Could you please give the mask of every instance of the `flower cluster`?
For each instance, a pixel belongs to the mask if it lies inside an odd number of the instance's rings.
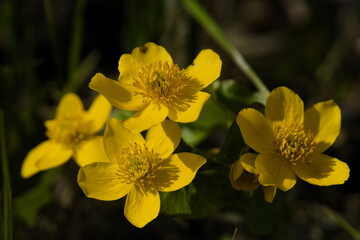
[[[98,72],[91,80],[89,87],[100,94],[87,112],[83,110],[82,101],[74,94],[68,94],[63,97],[57,109],[55,119],[45,122],[49,139],[30,151],[22,166],[21,174],[25,179],[40,171],[59,166],[72,156],[80,167],[77,180],[79,185],[87,197],[107,201],[119,199],[126,196],[124,215],[135,226],[141,228],[157,217],[160,211],[160,192],[170,192],[178,190],[190,184],[201,166],[207,161],[204,157],[193,153],[175,151],[180,143],[182,131],[178,123],[188,123],[197,120],[205,102],[209,99],[210,94],[202,90],[217,79],[220,75],[222,62],[217,54],[209,49],[201,51],[190,66],[184,69],[175,64],[167,51],[162,47],[153,43],[148,43],[143,46],[135,48],[132,53],[121,55],[119,62],[119,77],[115,81]],[[340,130],[340,108],[332,101],[318,103],[304,112],[302,99],[286,87],[279,87],[272,91],[267,99],[264,113],[251,108],[241,110],[236,119],[245,143],[253,150],[241,155],[231,166],[229,175],[230,183],[236,190],[253,191],[263,185],[265,201],[270,202],[274,200],[277,188],[285,192],[296,184],[296,176],[312,184],[323,186],[345,183],[349,176],[349,167],[343,162],[322,153],[336,140]],[[130,118],[123,120],[109,117],[112,107],[135,112]],[[94,135],[106,124],[103,136]]]

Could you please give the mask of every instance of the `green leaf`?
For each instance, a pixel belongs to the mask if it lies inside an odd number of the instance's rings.
[[[60,171],[60,167],[55,169],[52,169],[42,173],[41,179],[37,185],[28,191],[19,196],[14,199],[14,208],[16,213],[18,217],[31,226],[35,223],[39,210],[45,205],[50,202],[52,198],[51,187],[55,179],[58,175]]]
[[[232,201],[236,193],[230,184],[230,182],[227,175],[217,171],[209,170],[197,174],[192,183],[182,189],[172,192],[160,192],[161,200],[161,213],[168,215],[190,219],[197,218],[202,218],[212,214]]]
[[[182,124],[182,137],[186,143],[193,147],[200,143],[209,136],[212,132],[214,128],[219,126],[226,128],[231,123],[230,114],[224,111],[224,109],[219,106],[212,98],[205,103],[197,121],[190,123]]]
[[[267,235],[273,232],[279,225],[283,217],[284,211],[282,192],[278,191],[273,202],[269,203],[264,200],[263,192],[262,188],[258,188],[254,193],[250,200],[246,209],[245,215],[245,219],[247,226],[252,233],[258,235]]]
[[[224,143],[220,150],[211,160],[218,163],[232,163],[236,161],[239,157],[241,153],[248,151],[248,148],[245,143],[242,137],[240,130],[236,121],[235,119],[228,130]]]
[[[254,102],[265,103],[266,99],[266,94],[259,92],[254,92],[235,81],[236,80],[225,80],[221,81],[217,91],[217,95],[218,101],[226,106],[230,109],[237,115],[239,111],[248,106]]]

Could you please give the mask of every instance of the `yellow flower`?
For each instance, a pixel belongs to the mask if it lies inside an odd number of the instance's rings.
[[[90,88],[104,95],[112,105],[120,109],[137,112],[132,117],[125,121],[125,126],[133,131],[139,132],[148,129],[169,117],[172,121],[185,123],[195,121],[198,117],[203,105],[208,99],[211,96],[207,93],[200,91],[218,78],[221,70],[221,61],[219,57],[216,53],[209,49],[201,51],[195,59],[193,64],[184,69],[180,69],[178,65],[174,63],[170,55],[164,48],[153,43],[148,43],[143,46],[135,48],[131,54],[125,54],[120,57],[118,69],[120,73],[119,77],[117,81],[110,79],[99,73],[94,76],[89,85]]]
[[[339,108],[334,101],[330,100],[316,104],[304,112],[304,107],[303,102],[297,94],[285,87],[280,87],[273,90],[268,97],[265,108],[265,115],[252,108],[243,109],[239,114],[237,118],[237,122],[239,126],[243,137],[247,145],[259,153],[256,158],[255,165],[260,174],[259,179],[260,184],[267,186],[275,186],[284,191],[291,189],[296,184],[296,176],[311,184],[322,186],[326,186],[338,184],[343,184],[349,177],[349,169],[347,164],[337,159],[322,153],[331,146],[336,139],[340,131],[341,114]]]
[[[230,172],[230,180],[231,184],[236,190],[253,191],[259,187],[260,185],[258,181],[259,173],[256,168],[255,165],[256,154],[250,153],[246,153],[241,155],[239,159],[232,164]],[[276,192],[276,187],[270,186],[264,186],[263,188],[265,200],[270,203],[272,202],[275,196]]]
[[[160,208],[160,199],[158,191],[168,192],[177,190],[189,184],[193,179],[197,171],[207,160],[201,156],[190,153],[181,153],[173,154],[181,139],[181,130],[177,124],[169,120],[167,120],[149,129],[145,140],[140,133],[132,132],[124,127],[124,122],[116,119],[110,119],[107,124],[104,136],[104,144],[105,150],[110,161],[108,162],[94,163],[80,168],[78,176],[78,183],[87,197],[108,201],[118,199],[127,195],[124,212],[127,219],[135,226],[141,228],[158,216]]]
[[[47,129],[46,134],[49,139],[43,142],[29,152],[24,161],[21,170],[21,175],[24,179],[30,177],[40,171],[46,170],[61,165],[73,157],[79,166],[85,165],[93,161],[103,161],[107,159],[102,144],[102,137],[94,135],[100,131],[110,114],[112,107],[106,99],[100,95],[95,99],[88,111],[84,111],[83,105],[80,99],[77,95],[71,93],[63,96],[57,108],[55,119],[44,122]]]

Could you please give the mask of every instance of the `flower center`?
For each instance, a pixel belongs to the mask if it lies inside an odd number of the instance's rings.
[[[131,145],[122,149],[118,159],[119,172],[118,173],[119,179],[123,182],[128,184],[137,182],[138,183],[143,184],[148,181],[155,177],[155,170],[157,169],[158,163],[162,160],[159,158],[159,154],[155,153],[152,149],[150,150],[144,145],[142,146],[135,143],[134,145]]]
[[[303,124],[295,123],[284,123],[279,127],[278,127],[274,141],[274,145],[276,153],[279,154],[282,159],[286,160],[295,165],[299,162],[303,163],[304,162],[310,163],[310,160],[306,157],[313,152],[315,147],[314,135],[308,130],[304,130]]]
[[[142,67],[134,81],[133,85],[140,90],[134,94],[140,94],[142,97],[144,103],[150,100],[159,103],[167,104],[169,103],[183,101],[189,98],[191,98],[194,93],[194,88],[198,89],[201,87],[197,87],[194,81],[186,74],[184,70],[181,70],[177,64],[166,62],[158,61]]]
[[[79,144],[82,141],[88,138],[92,135],[91,121],[86,121],[81,114],[70,114],[54,120],[47,121],[46,124],[47,129],[46,134],[50,139],[54,140],[58,143],[62,144],[70,148],[72,148]]]

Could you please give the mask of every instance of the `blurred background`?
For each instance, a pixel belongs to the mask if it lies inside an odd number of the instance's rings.
[[[87,87],[91,78],[97,71],[116,80],[118,74],[117,65],[120,56],[145,43],[151,41],[164,46],[181,67],[189,65],[201,49],[210,48],[219,54],[223,62],[223,67],[219,82],[225,83],[221,94],[246,106],[248,102],[241,98],[256,89],[223,48],[191,15],[183,0],[135,0],[131,1],[101,0],[0,0],[0,105],[5,115],[5,145],[10,172],[13,203],[13,239],[140,239],[144,238],[167,239],[328,239],[354,239],[350,225],[355,229],[360,230],[360,177],[357,173],[360,169],[360,0],[199,0],[200,4],[216,22],[230,41],[241,53],[270,90],[279,86],[286,86],[298,93],[308,107],[317,102],[334,99],[342,111],[342,131],[336,142],[326,153],[347,163],[351,170],[349,180],[342,186],[318,187],[299,181],[295,188],[286,193],[279,193],[284,205],[282,216],[277,225],[264,235],[254,230],[244,219],[244,207],[240,203],[249,196],[245,193],[241,193],[239,204],[230,204],[201,219],[184,219],[170,217],[162,214],[143,229],[134,228],[123,216],[124,199],[111,202],[103,202],[86,198],[76,183],[77,165],[72,161],[61,167],[38,174],[26,180],[20,178],[20,167],[27,153],[38,144],[46,139],[44,121],[53,118],[56,105],[63,94],[69,92],[77,92],[88,107],[96,93]],[[228,124],[235,115],[235,110],[227,119],[215,120],[192,144],[206,150],[222,145]]]

